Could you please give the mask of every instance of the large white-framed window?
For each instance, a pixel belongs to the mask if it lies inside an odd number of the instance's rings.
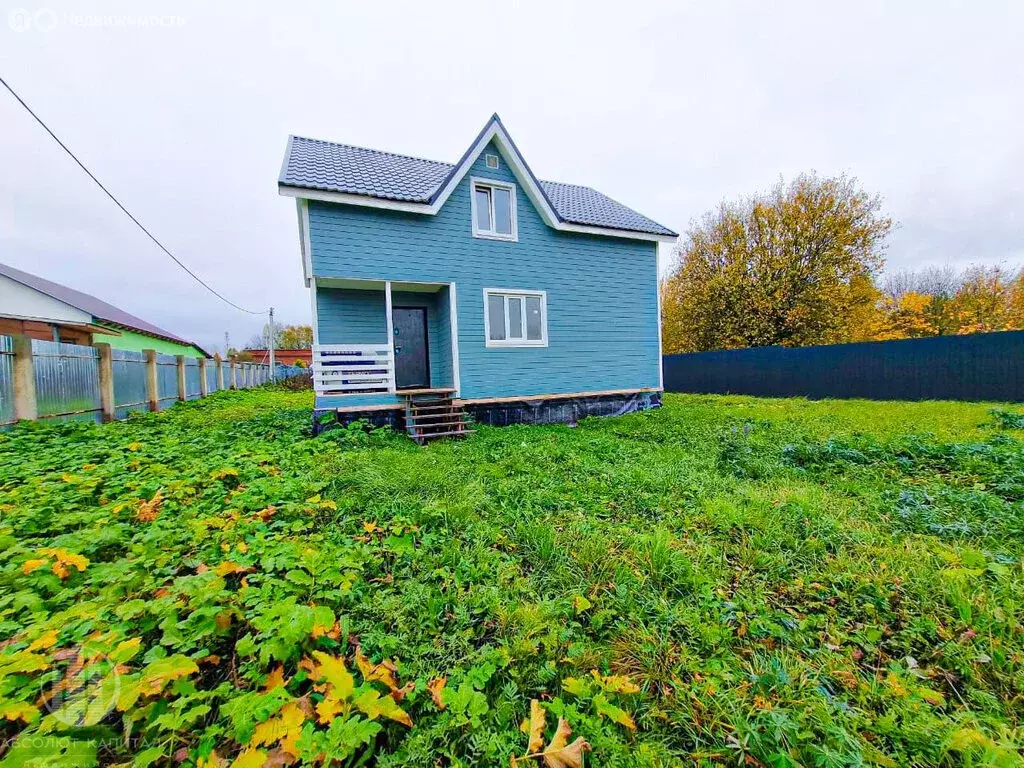
[[[472,229],[474,237],[512,241],[517,241],[516,200],[516,185],[489,179],[470,178]]]
[[[484,296],[484,311],[485,339],[487,347],[544,347],[548,345],[546,291],[490,288],[485,288],[483,292]]]

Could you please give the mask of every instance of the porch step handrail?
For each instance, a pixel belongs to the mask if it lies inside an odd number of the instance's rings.
[[[392,348],[389,344],[318,344],[313,346],[313,368],[314,390],[318,396],[385,393],[394,391],[394,364]]]

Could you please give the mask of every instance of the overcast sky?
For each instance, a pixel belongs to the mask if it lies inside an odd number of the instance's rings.
[[[756,192],[804,170],[851,174],[883,197],[886,212],[901,223],[888,248],[889,268],[980,262],[1017,266],[1024,254],[1024,2],[862,2],[554,2],[344,2],[289,4],[166,3],[34,2],[4,2],[0,27],[0,72],[39,115],[177,256],[238,304],[260,309],[273,305],[284,323],[309,323],[309,296],[302,283],[294,201],[277,195],[276,180],[289,133],[455,162],[492,112],[498,112],[534,171],[544,179],[589,185],[678,231],[719,201]],[[0,261],[89,292],[209,348],[221,348],[225,329],[239,345],[260,328],[260,320],[232,310],[204,291],[144,237],[4,91],[0,96]]]

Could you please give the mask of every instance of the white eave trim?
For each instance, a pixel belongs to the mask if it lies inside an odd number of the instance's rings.
[[[452,175],[433,204],[382,199],[364,195],[326,191],[279,184],[279,195],[383,209],[436,215],[459,184],[488,144],[494,140],[520,185],[547,225],[560,231],[660,242],[676,242],[677,236],[575,224],[560,221],[557,214],[553,209],[502,126],[497,120],[493,120],[475,143],[461,164]]]
[[[279,189],[279,195],[307,200],[317,200],[327,202],[432,215],[436,215],[440,209],[423,203],[413,203],[376,198],[360,195],[341,193],[282,185]],[[656,242],[676,243],[678,235],[666,235],[576,224],[564,222],[551,225],[556,230],[570,232]]]

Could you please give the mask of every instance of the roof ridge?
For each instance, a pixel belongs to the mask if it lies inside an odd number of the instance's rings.
[[[292,134],[291,138],[310,142],[360,150],[380,155],[384,155],[450,167],[454,167],[454,164],[445,161],[441,161],[415,156],[357,145],[296,135]]]

